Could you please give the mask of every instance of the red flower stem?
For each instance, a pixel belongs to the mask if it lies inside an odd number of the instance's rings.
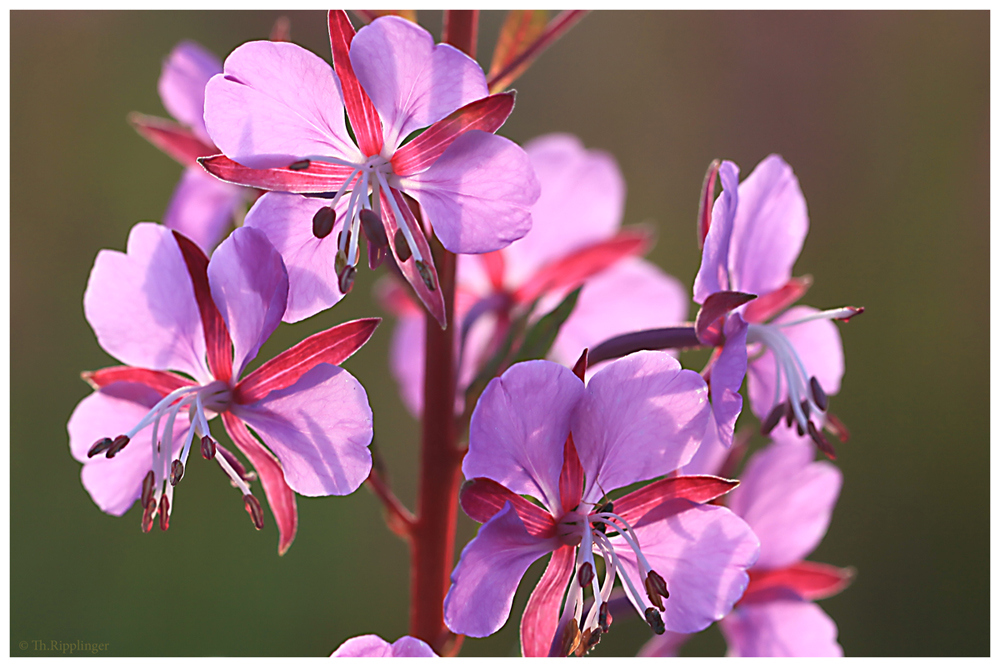
[[[534,42],[504,68],[488,79],[487,84],[488,89],[493,92],[494,85],[503,80],[523,65],[532,61],[588,13],[586,10],[568,10],[562,12],[547,24],[544,30]]]
[[[410,635],[422,639],[441,655],[457,652],[461,641],[444,624],[444,601],[454,560],[454,546],[460,476],[461,454],[458,447],[455,402],[457,376],[454,337],[454,309],[456,256],[443,248],[435,237],[431,243],[449,327],[443,331],[432,316],[426,315],[424,400],[417,514],[411,533]],[[444,17],[444,40],[474,58],[478,23],[478,11],[447,10]]]

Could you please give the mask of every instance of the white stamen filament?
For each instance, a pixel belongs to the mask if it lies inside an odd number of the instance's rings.
[[[173,401],[182,396],[199,391],[202,387],[195,385],[189,385],[175,390],[167,395],[151,408],[138,424],[125,434],[130,439],[160,416],[163,412],[165,407],[170,405]]]
[[[775,396],[771,405],[775,406],[779,404],[781,393],[781,380],[784,375],[787,386],[788,399],[798,424],[803,430],[807,430],[809,421],[802,407],[802,403],[806,402],[810,409],[821,415],[826,413],[813,400],[810,384],[810,378],[796,349],[784,334],[780,332],[776,325],[762,325],[750,324],[746,335],[748,343],[759,343],[770,349],[775,361]],[[828,313],[838,313],[841,311],[824,311]],[[824,319],[816,316],[809,319]]]
[[[244,496],[251,495],[250,489],[242,478],[232,467],[221,452],[217,448],[216,452],[215,459],[240,490]]]
[[[362,170],[359,168],[355,168],[339,189],[337,191],[328,205],[332,210],[344,194],[349,186],[357,175]],[[349,166],[355,166],[354,164]]]
[[[384,174],[378,171],[377,176],[382,186],[386,190],[387,194],[386,198],[389,202],[397,223],[398,227],[402,232],[406,240],[413,255],[414,261],[422,261],[423,258],[406,221],[390,189]]]
[[[618,562],[618,557],[609,539],[606,535],[598,533],[594,535],[596,541],[603,544],[607,553],[610,557],[612,563],[616,570],[621,570],[621,578],[628,588],[632,595],[632,603],[642,618],[645,618],[645,609],[639,606],[643,598],[638,591],[625,570],[621,568]]]
[[[595,523],[603,523],[615,529],[626,541],[636,555],[639,563],[643,570],[645,576],[652,568],[644,556],[640,548],[637,538],[628,522],[618,515],[611,512],[605,512],[595,515],[591,515],[590,520]],[[620,522],[620,526],[613,521]]]
[[[808,322],[818,320],[841,319],[846,319],[858,314],[858,309],[849,307],[842,307],[844,308],[832,309],[813,313],[796,320],[788,322],[773,323],[772,325],[784,328],[799,325]]]
[[[357,189],[364,194],[357,199],[356,208],[351,218],[351,233],[348,257],[348,265],[355,266],[358,261],[360,238],[360,213],[364,209],[367,198],[369,174],[368,172],[362,172],[360,187]]]
[[[356,215],[356,207],[361,192],[360,188],[356,187],[352,191],[348,203],[347,210],[345,211],[343,227],[339,235],[338,246],[339,251],[348,253],[348,234],[353,235],[354,220]],[[348,255],[348,266],[354,266],[354,262],[350,261],[350,257]]]

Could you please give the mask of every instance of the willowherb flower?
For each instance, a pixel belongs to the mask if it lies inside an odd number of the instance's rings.
[[[527,656],[581,654],[594,646],[612,622],[606,608],[616,579],[621,579],[630,602],[653,630],[698,631],[726,614],[747,585],[746,569],[757,559],[757,541],[745,523],[723,507],[701,504],[730,490],[736,483],[716,477],[677,477],[660,480],[608,503],[605,493],[669,473],[688,462],[700,444],[708,416],[707,389],[699,374],[683,370],[675,359],[664,352],[640,352],[611,363],[585,383],[569,369],[544,360],[518,363],[488,385],[472,416],[469,450],[462,465],[467,481],[460,500],[467,514],[484,524],[463,551],[445,602],[445,622],[453,632],[479,637],[493,633],[506,622],[517,585],[532,562],[552,552],[548,568],[530,598],[521,623],[522,650]],[[595,602],[583,618],[584,590],[592,586]],[[595,555],[603,559],[607,570],[603,582],[598,582]],[[560,623],[560,607],[565,593],[566,602]]]
[[[741,485],[727,497],[727,506],[748,523],[760,540],[760,556],[749,572],[750,582],[742,598],[719,624],[729,646],[729,656],[792,657],[840,656],[843,652],[837,641],[837,625],[812,601],[834,595],[844,589],[853,577],[853,570],[803,560],[819,543],[825,534],[840,490],[842,478],[840,471],[828,462],[815,460],[812,444],[795,439],[774,442],[751,457],[741,477]],[[675,655],[688,636],[675,635],[654,638],[641,651],[644,656]],[[718,472],[713,468],[696,468],[692,463],[683,472],[711,474]]]
[[[222,62],[198,43],[183,41],[174,48],[164,62],[158,84],[159,93],[164,107],[180,124],[164,119],[133,113],[128,118],[139,133],[186,168],[173,194],[164,217],[164,224],[188,237],[207,253],[211,252],[248,198],[252,199],[256,192],[223,182],[206,173],[197,162],[198,158],[216,155],[220,152],[208,135],[203,118],[205,87],[213,76],[222,72]]]
[[[726,160],[717,167],[723,190],[709,216],[705,199],[710,196],[715,174],[711,169],[704,194],[700,234],[704,244],[702,262],[694,284],[694,300],[703,306],[704,317],[696,324],[700,340],[720,348],[709,369],[714,415],[720,440],[728,447],[743,402],[738,392],[746,373],[752,410],[762,421],[762,432],[766,435],[776,428],[794,429],[800,437],[809,436],[831,459],[835,454],[832,446],[820,430],[825,427],[845,439],[847,430],[828,411],[828,396],[838,392],[844,370],[843,351],[838,331],[831,320],[847,320],[864,309],[849,307],[820,311],[803,306],[787,309],[807,291],[812,279],[790,276],[808,230],[807,206],[793,171],[778,155],[770,155],[740,184],[738,166]]]
[[[98,390],[79,403],[68,423],[71,452],[83,464],[83,484],[102,511],[119,516],[141,498],[143,530],[149,531],[157,514],[162,530],[168,527],[175,485],[182,479],[191,448],[199,448],[205,458],[214,459],[243,494],[245,506],[258,530],[263,524],[262,508],[247,484],[253,479],[234,456],[215,441],[208,422],[218,414],[233,441],[257,472],[280,531],[279,552],[285,552],[295,537],[297,518],[294,492],[311,496],[348,494],[358,488],[371,469],[372,416],[363,386],[337,365],[363,345],[379,323],[377,318],[346,323],[310,337],[242,377],[245,368],[281,321],[287,293],[287,277],[280,257],[260,231],[242,228],[230,234],[209,260],[190,239],[157,224],[139,223],[130,232],[126,253],[104,250],[97,255],[84,297],[84,311],[103,349],[126,364],[82,374]],[[248,424],[268,447],[264,448],[247,428]]]
[[[356,33],[343,11],[330,11],[329,24],[334,68],[299,45],[261,41],[243,44],[227,57],[223,73],[211,79],[206,90],[205,118],[208,131],[225,156],[200,161],[212,173],[225,180],[275,191],[320,195],[296,206],[272,203],[277,194],[263,197],[252,223],[263,228],[291,265],[303,265],[291,287],[295,304],[300,290],[321,291],[298,282],[323,276],[313,268],[316,262],[333,265],[338,291],[329,290],[309,306],[315,312],[330,305],[353,285],[362,233],[367,237],[369,266],[377,266],[391,251],[400,269],[432,314],[444,325],[444,307],[425,230],[410,204],[412,198],[445,248],[456,253],[484,253],[504,247],[531,229],[529,206],[538,198],[538,185],[523,149],[494,133],[513,109],[513,94],[488,95],[485,76],[475,61],[448,44],[436,44],[428,31],[399,17],[380,17]],[[306,229],[322,241],[307,251],[298,250]],[[296,227],[291,242],[279,226]],[[267,218],[279,210],[288,215],[279,221]],[[355,139],[349,134],[344,121],[345,110]],[[405,141],[413,132],[426,128],[418,137]]]
[[[550,134],[529,141],[524,147],[541,186],[542,194],[531,209],[532,231],[503,250],[475,256],[459,256],[457,268],[455,318],[460,325],[461,365],[458,387],[460,391],[471,382],[476,373],[506,334],[511,321],[538,300],[535,312],[539,315],[553,308],[572,288],[585,284],[574,309],[561,328],[548,357],[567,366],[572,365],[583,348],[627,331],[677,324],[686,318],[688,302],[680,282],[638,256],[648,249],[652,238],[643,228],[620,229],[625,203],[625,183],[614,157],[602,151],[587,150],[574,135]],[[385,281],[380,294],[384,306],[399,318],[393,335],[390,362],[406,406],[417,415],[421,412],[424,364],[424,320],[422,312],[395,281]]]
[[[379,658],[408,657],[439,657],[430,646],[421,640],[410,636],[405,636],[390,644],[377,635],[372,634],[349,638],[332,653],[331,657],[340,658],[374,657]]]

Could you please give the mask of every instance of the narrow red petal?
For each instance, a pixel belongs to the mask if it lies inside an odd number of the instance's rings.
[[[571,512],[579,505],[582,498],[584,479],[584,472],[571,433],[564,444],[564,459],[559,479],[560,501],[564,512]]]
[[[699,340],[705,345],[718,345],[722,340],[722,328],[724,323],[721,318],[734,309],[756,298],[755,295],[732,291],[721,291],[709,295],[699,310],[695,322],[695,332]]]
[[[172,121],[160,118],[133,112],[128,116],[128,120],[139,134],[155,146],[180,163],[185,166],[193,166],[199,157],[214,155],[219,152],[215,146],[207,143],[199,138],[190,130]]]
[[[116,382],[131,382],[146,385],[164,396],[181,387],[195,385],[191,380],[169,372],[126,366],[116,366],[93,371],[84,371],[80,376],[96,390]]]
[[[350,59],[350,45],[356,32],[344,10],[329,10],[328,21],[334,69],[340,80],[346,111],[360,148],[365,156],[379,155],[383,145],[383,140],[381,120],[370,99],[357,80]]]
[[[505,88],[524,72],[539,55],[581,19],[587,12],[583,10],[568,10],[562,12],[548,23],[544,30],[531,44],[527,46],[501,70],[495,73],[491,72],[487,81],[488,89],[492,92],[496,92]]]
[[[830,597],[840,592],[850,585],[855,575],[854,568],[843,568],[821,563],[802,561],[786,568],[769,571],[750,571],[750,582],[744,594],[743,600],[763,595],[767,592],[778,588],[792,590],[806,600],[815,600]]]
[[[461,490],[460,503],[467,515],[483,524],[504,508],[509,501],[531,535],[539,537],[550,537],[555,531],[555,521],[548,512],[498,483],[488,478],[476,478],[466,482]]]
[[[295,193],[329,193],[331,197],[352,173],[352,167],[316,161],[308,161],[304,160],[289,167],[265,169],[252,169],[239,164],[224,155],[213,155],[198,159],[198,163],[209,173],[221,180],[234,184],[258,188],[264,190]]]
[[[513,295],[516,302],[524,304],[530,303],[543,294],[557,289],[577,286],[590,277],[611,266],[624,257],[644,254],[652,246],[653,236],[650,230],[639,227],[623,230],[610,239],[589,245],[542,267]]]
[[[767,294],[760,296],[744,310],[743,317],[749,323],[759,323],[769,320],[786,309],[801,298],[812,285],[812,277],[807,275],[802,277],[793,277],[782,287]]]
[[[195,296],[201,316],[206,341],[207,357],[209,368],[215,378],[227,382],[231,381],[233,354],[231,340],[225,323],[212,298],[207,274],[208,258],[200,248],[189,239],[178,232],[172,231],[178,244],[192,280]]]
[[[505,269],[505,261],[501,250],[491,252],[480,255],[492,286],[496,291],[503,291],[503,280]]]
[[[707,236],[711,223],[715,187],[719,169],[721,164],[721,160],[715,159],[710,164],[703,181],[703,185],[699,202],[698,225],[698,233],[699,249],[703,249],[705,239]]]
[[[262,365],[239,382],[234,389],[234,400],[240,404],[247,404],[262,399],[270,393],[291,386],[304,374],[320,363],[339,365],[364,345],[369,339],[382,318],[368,318],[348,322],[310,336]]]
[[[402,147],[395,153],[391,161],[394,173],[400,176],[409,175],[428,169],[452,143],[463,133],[470,130],[480,130],[492,133],[499,129],[510,115],[514,105],[514,93],[503,93],[486,97],[463,106],[445,118],[435,123],[413,140]]]
[[[295,495],[285,480],[283,470],[280,463],[273,454],[261,445],[240,419],[231,413],[225,411],[222,416],[225,427],[233,441],[244,455],[248,458],[258,475],[279,530],[279,539],[278,554],[283,555],[291,545],[295,537],[297,529],[297,512]]]
[[[640,488],[614,501],[615,512],[633,525],[647,513],[665,502],[680,498],[700,504],[709,502],[727,493],[738,486],[739,482],[708,475],[690,475],[665,478]]]
[[[412,251],[406,261],[401,261],[394,240],[399,227],[384,190],[380,191],[383,218],[390,243],[390,248],[401,271],[427,309],[444,329],[447,325],[444,301],[441,291],[438,286],[438,278],[431,251],[421,226],[417,221],[402,194],[395,189],[391,189],[391,194],[394,198],[412,234],[420,252],[432,273],[435,289],[429,289],[423,280],[417,267],[415,256]]]
[[[576,547],[565,545],[554,551],[543,575],[533,591],[526,606],[520,625],[520,634],[522,653],[524,657],[548,657],[558,628],[561,603],[574,567]]]

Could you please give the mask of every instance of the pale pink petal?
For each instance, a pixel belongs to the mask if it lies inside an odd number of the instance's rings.
[[[780,599],[761,604],[740,605],[722,621],[721,628],[729,647],[728,655],[732,657],[843,657],[843,649],[837,642],[837,628],[835,623],[817,604],[796,599]]]
[[[668,631],[661,635],[655,635],[642,647],[637,655],[639,657],[677,657],[681,648],[692,636],[691,634],[672,632]]]
[[[517,287],[542,265],[589,244],[609,238],[618,230],[623,216],[625,199],[625,183],[615,159],[605,151],[587,150],[575,136],[567,134],[550,134],[535,139],[524,146],[541,188],[541,195],[531,208],[532,224],[531,231],[504,251],[506,267],[505,277],[509,287]]]
[[[743,594],[748,582],[747,569],[753,565],[757,557],[759,542],[745,522],[725,508],[713,505],[697,505],[679,498],[664,504],[646,515],[634,528],[643,553],[650,565],[666,582],[669,593],[662,616],[668,631],[684,633],[697,632],[726,615]],[[613,537],[612,541],[626,573],[637,585],[642,599],[633,603],[644,609],[652,606],[646,597],[634,554],[621,537]],[[627,596],[633,598],[626,587]]]
[[[351,43],[350,55],[355,74],[382,118],[385,141],[394,151],[413,130],[427,127],[468,103],[486,96],[488,92],[483,71],[475,61],[448,44],[435,44],[431,34],[413,22],[396,17],[387,16],[380,18],[359,30]]]
[[[530,495],[542,501],[556,515],[560,507],[558,482],[563,460],[563,447],[570,431],[570,419],[574,409],[584,394],[584,384],[567,368],[542,359],[515,364],[500,377],[492,380],[481,396],[472,416],[470,429],[469,450],[463,462],[463,472],[466,478],[486,477],[502,484],[515,493]]]
[[[557,538],[538,538],[529,534],[512,506],[509,504],[479,529],[477,536],[464,547],[459,562],[451,576],[452,584],[444,603],[445,624],[454,632],[472,637],[485,637],[497,631],[507,620],[518,584],[529,566],[536,560],[562,546]]]
[[[335,260],[338,249],[338,236],[343,227],[343,216],[347,206],[347,198],[341,198],[335,208],[337,220],[331,233],[320,240],[313,233],[313,218],[319,209],[328,207],[331,200],[279,193],[267,193],[258,200],[248,213],[244,225],[262,231],[281,256],[287,270],[289,286],[288,301],[283,320],[291,323],[299,321],[331,307],[344,297],[338,288],[338,279],[335,268]]]
[[[371,468],[371,455],[368,448],[372,438],[372,415],[364,388],[355,378],[341,368],[327,364],[320,364],[305,374],[291,387],[271,393],[260,401],[244,406],[235,405],[232,411],[254,429],[281,463],[287,483],[296,492],[304,496],[345,495],[356,490],[368,476]]]
[[[825,461],[814,461],[815,447],[809,442],[776,442],[752,455],[740,477],[741,485],[729,495],[728,506],[749,524],[761,541],[761,553],[756,567],[765,571],[785,567],[803,559],[819,544],[827,529],[842,484],[842,475],[835,466]]]
[[[527,156],[521,148],[507,139],[478,130],[472,130],[460,135],[428,170],[399,180],[399,187],[419,201],[444,248],[457,253],[485,253],[503,248],[526,234],[531,228],[530,208],[538,198],[540,189]]]
[[[739,194],[738,185],[739,167],[729,161],[724,161],[720,167],[719,174],[723,189],[722,193],[716,200],[712,210],[712,221],[705,239],[699,271],[695,279],[693,291],[695,303],[702,304],[709,295],[721,291],[730,290],[729,259],[734,220],[736,214]]]
[[[764,295],[783,286],[789,280],[793,266],[800,252],[808,230],[808,214],[805,200],[791,167],[779,155],[770,155],[758,164],[753,171],[739,186],[739,202],[733,224],[729,258],[731,289],[759,295]]]
[[[183,41],[175,47],[164,61],[158,85],[158,90],[164,106],[172,117],[189,127],[202,140],[210,142],[204,121],[205,87],[211,78],[222,71],[222,63],[219,58],[197,43],[190,41]]]
[[[206,344],[201,320],[190,276],[171,229],[152,223],[138,223],[129,234],[127,253],[111,250],[99,251],[84,296],[84,312],[102,348],[125,364],[158,370],[171,369],[187,373],[200,380],[212,378],[205,364]]]
[[[254,41],[238,46],[226,59],[224,73],[213,77],[206,88],[205,121],[210,136],[223,153],[240,164],[257,169],[286,166],[303,158],[327,156],[339,157],[356,163],[364,159],[347,133],[344,118],[344,107],[337,79],[331,66],[314,54],[291,42]]]
[[[397,657],[438,657],[431,647],[421,640],[409,636],[405,636],[390,644],[376,635],[365,635],[347,639],[330,657],[382,657],[386,658]]]
[[[210,254],[223,236],[227,228],[232,225],[236,208],[245,200],[248,189],[222,182],[205,173],[201,166],[186,169],[173,194],[164,217],[164,225],[183,234],[195,242],[206,254]]]
[[[261,231],[248,227],[241,227],[233,232],[219,247],[212,256],[207,271],[213,299],[226,324],[234,346],[233,376],[238,378],[248,362],[255,357],[261,346],[280,323],[286,306],[288,291],[288,278],[281,257]]]
[[[585,397],[577,408],[572,423],[574,441],[587,478],[584,500],[594,503],[606,492],[640,481],[666,474],[689,462],[701,442],[707,423],[709,408],[707,387],[699,374],[681,368],[677,360],[668,354],[657,351],[641,351],[619,359],[595,374],[588,383]]]

